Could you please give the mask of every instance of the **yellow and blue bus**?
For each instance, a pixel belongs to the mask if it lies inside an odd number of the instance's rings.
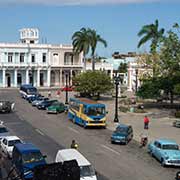
[[[92,126],[96,126],[96,127],[100,126],[105,128],[106,126],[106,108],[104,104],[97,103],[96,101],[91,100],[84,98],[70,98],[69,104],[68,117],[69,119],[73,121],[73,123],[79,124],[83,126],[84,128]]]

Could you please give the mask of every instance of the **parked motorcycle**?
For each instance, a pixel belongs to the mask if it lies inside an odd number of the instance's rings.
[[[144,136],[141,136],[140,144],[140,148],[145,147],[147,145],[148,141],[148,137],[146,135],[142,135]]]

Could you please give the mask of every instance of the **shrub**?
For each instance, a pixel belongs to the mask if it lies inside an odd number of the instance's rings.
[[[176,111],[175,113],[175,117],[178,118],[180,118],[180,111]]]
[[[143,109],[138,109],[136,108],[134,112],[137,113],[145,113],[147,112]]]
[[[128,107],[120,106],[119,109],[121,112],[125,112],[129,111],[129,108]]]

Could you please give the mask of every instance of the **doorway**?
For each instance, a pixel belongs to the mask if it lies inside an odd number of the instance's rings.
[[[20,73],[18,73],[17,78],[17,83],[19,87],[22,83],[22,77]]]
[[[40,86],[44,86],[44,74],[42,73],[40,73]]]
[[[8,72],[6,75],[6,85],[7,87],[11,87],[11,76]]]
[[[33,75],[33,73],[29,73],[29,82],[33,87],[34,82]]]

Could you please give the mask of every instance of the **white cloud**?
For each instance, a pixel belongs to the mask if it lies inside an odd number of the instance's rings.
[[[17,4],[15,5],[22,4],[33,4],[50,5],[55,5],[59,6],[64,5],[88,5],[105,4],[119,4],[136,3],[142,3],[153,2],[166,1],[164,0],[0,0],[0,4],[8,5],[12,5]],[[168,1],[172,2],[170,0]]]

